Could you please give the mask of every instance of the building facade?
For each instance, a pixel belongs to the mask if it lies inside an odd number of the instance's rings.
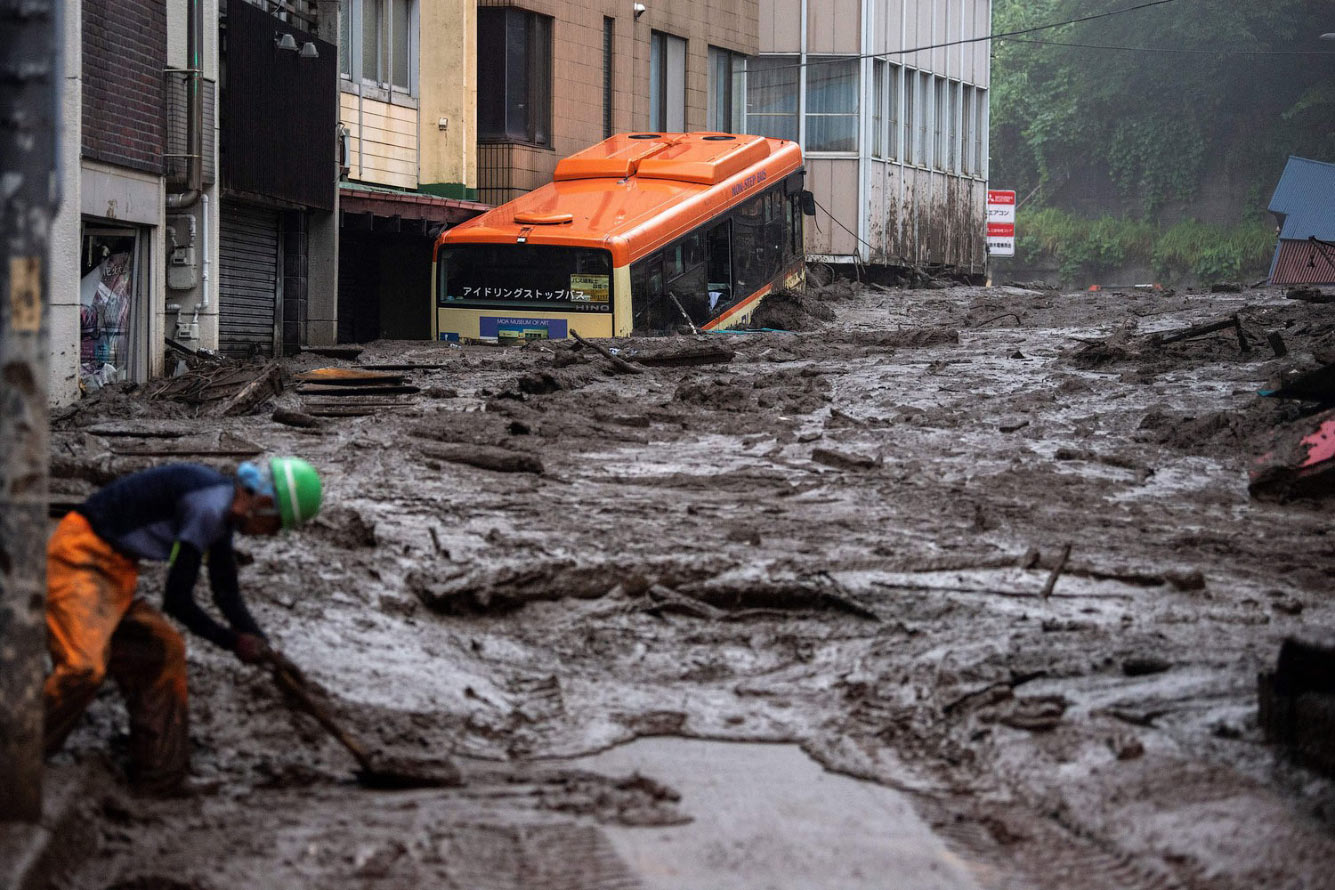
[[[757,52],[760,6],[757,0],[683,0],[637,3],[616,0],[479,0],[477,30],[479,90],[477,116],[479,199],[489,204],[502,203],[551,180],[557,161],[616,132],[635,130],[687,131],[738,129],[741,121],[743,59]]]
[[[270,356],[305,345],[333,342],[336,229],[336,47],[326,39],[337,26],[337,2],[244,2],[237,0],[73,0],[65,5],[59,172],[64,200],[53,224],[49,258],[52,284],[50,398],[63,405],[107,383],[144,380],[170,371],[167,343],[243,356]]]
[[[433,237],[441,230],[485,209],[476,200],[477,12],[473,3],[456,0],[345,0],[340,30],[340,86],[339,121],[342,152],[337,335],[339,342],[364,342],[375,338],[420,339],[430,336],[430,268]]]
[[[945,266],[968,272],[981,272],[985,263],[985,207],[987,174],[990,0],[760,0],[760,55],[747,61],[746,131],[799,140],[806,154],[809,187],[816,196],[819,212],[807,232],[807,247],[813,259],[907,267]]]

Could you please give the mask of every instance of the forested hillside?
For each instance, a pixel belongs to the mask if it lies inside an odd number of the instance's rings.
[[[1096,275],[1100,270],[1139,265],[1167,275],[1220,279],[1248,274],[1263,266],[1273,245],[1273,228],[1263,211],[1288,155],[1335,161],[1335,40],[1321,40],[1321,34],[1335,31],[1335,5],[1327,0],[1171,0],[1157,3],[1129,0],[996,0],[993,33],[1020,32],[1057,22],[1073,22],[994,41],[990,182],[1027,196],[1020,249],[1031,256],[1046,246],[1066,278]],[[1205,214],[1209,185],[1226,181],[1231,199],[1222,213],[1216,200]]]

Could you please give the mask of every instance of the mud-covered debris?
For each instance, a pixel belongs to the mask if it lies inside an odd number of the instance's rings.
[[[1235,332],[1241,352],[1250,352],[1250,343],[1243,328],[1239,315],[1233,314],[1227,318],[1174,331],[1160,331],[1149,336],[1149,342],[1154,345],[1163,345],[1196,338],[1231,329]]]
[[[1304,286],[1287,289],[1284,295],[1287,299],[1313,303],[1328,303],[1335,302],[1335,294],[1326,294],[1319,288]]]
[[[1069,703],[1062,695],[1047,695],[1011,699],[1009,708],[998,716],[998,721],[1007,726],[1032,732],[1046,732],[1055,729],[1061,722]]]
[[[1169,570],[1164,573],[1164,578],[1175,590],[1185,592],[1203,591],[1206,587],[1206,579],[1203,573],[1198,569],[1187,569],[1185,570]]]
[[[1281,645],[1275,669],[1261,673],[1258,678],[1258,708],[1259,720],[1267,742],[1284,746],[1298,761],[1328,775],[1335,776],[1335,640],[1328,634],[1315,638],[1287,637]]]
[[[402,384],[404,380],[403,374],[357,368],[347,368],[325,367],[299,373],[294,375],[294,379],[302,383],[308,383],[355,387]]]
[[[713,364],[725,364],[731,362],[736,354],[735,350],[715,342],[691,343],[682,346],[641,351],[632,356],[632,362],[649,367],[674,367]]]
[[[1250,472],[1249,493],[1256,500],[1272,502],[1325,499],[1335,494],[1335,410],[1299,419],[1276,432],[1273,446],[1256,461]]]
[[[428,608],[447,614],[471,614],[512,611],[530,602],[567,599],[595,599],[611,595],[635,597],[644,595],[654,584],[661,583],[671,587],[709,577],[733,567],[732,561],[716,561],[709,565],[693,565],[681,560],[665,560],[658,562],[614,561],[580,561],[572,559],[547,559],[500,566],[488,566],[441,577],[438,571],[410,573],[406,581],[408,587]]]
[[[837,469],[862,471],[875,469],[880,466],[880,459],[842,452],[824,448],[813,448],[811,455],[811,460]]]
[[[1143,742],[1135,735],[1128,733],[1117,733],[1107,739],[1108,747],[1113,753],[1117,760],[1124,761],[1136,759],[1144,755],[1145,749]]]
[[[457,444],[422,444],[418,449],[423,456],[452,463],[459,463],[497,472],[542,474],[544,470],[542,462],[537,456],[497,447],[455,445]]]
[[[319,418],[303,412],[286,409],[276,409],[270,417],[274,422],[299,428],[316,429],[323,427],[323,423]]]
[[[1153,655],[1140,655],[1127,658],[1122,662],[1122,673],[1129,677],[1146,676],[1166,672],[1172,668],[1172,662],[1165,658]]]
[[[822,301],[826,299],[834,299],[833,290],[845,286],[841,283],[833,286],[828,290],[814,294],[800,294],[788,291],[769,294],[753,314],[750,323],[750,328],[787,331],[800,331],[811,330],[823,322],[828,322],[834,318],[834,310]]]

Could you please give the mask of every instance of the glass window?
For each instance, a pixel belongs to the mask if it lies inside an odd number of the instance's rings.
[[[686,40],[663,32],[654,31],[651,35],[650,111],[651,129],[670,132],[683,132],[685,127]]]
[[[416,65],[416,41],[415,0],[348,0],[340,19],[339,50],[340,73],[351,80],[358,80],[403,92],[414,92],[413,76]]]
[[[918,132],[919,155],[917,160],[921,166],[930,167],[934,165],[935,157],[934,123],[933,76],[925,72],[919,72],[917,91],[920,109]]]
[[[716,132],[735,133],[742,130],[743,95],[742,95],[744,60],[742,55],[726,50],[709,46],[709,103],[706,128]]]
[[[949,83],[946,79],[937,77],[934,84],[935,102],[935,119],[934,136],[935,142],[934,167],[944,170],[948,168],[949,118],[948,95]]]
[[[538,245],[448,245],[440,250],[437,265],[439,278],[437,296],[438,305],[443,308],[497,308],[515,310],[548,310],[604,314],[612,312],[611,256],[606,250]]]
[[[917,134],[918,120],[921,114],[917,99],[918,71],[910,69],[905,71],[904,162],[911,164],[917,163],[919,155],[917,148]]]
[[[975,164],[974,175],[985,178],[987,174],[987,163],[988,159],[986,154],[988,127],[988,120],[987,91],[978,87],[975,92],[976,99],[974,140],[975,144]]]
[[[858,150],[859,79],[857,58],[810,57],[807,66],[806,151],[853,152]]]
[[[749,133],[798,141],[798,101],[799,77],[798,58],[794,56],[761,56],[749,60],[747,68],[747,89],[746,128]]]
[[[887,87],[887,153],[889,158],[898,160],[900,153],[900,113],[902,69],[896,65],[889,65],[889,81]]]
[[[966,83],[960,97],[960,172],[967,174],[973,172],[973,87]]]
[[[551,18],[508,7],[504,8],[482,8],[478,10],[478,82],[487,86],[478,92],[477,113],[478,138],[482,141],[521,142],[546,146],[551,142]]]
[[[872,72],[872,137],[871,156],[877,158],[885,157],[885,81],[886,63],[882,60],[876,58],[873,62]]]

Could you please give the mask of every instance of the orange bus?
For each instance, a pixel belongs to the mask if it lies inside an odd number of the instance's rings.
[[[558,162],[552,182],[442,233],[434,244],[432,333],[437,340],[499,342],[539,338],[566,339],[573,331],[586,339],[668,333],[680,330],[721,330],[747,321],[765,295],[776,288],[800,286],[804,280],[803,215],[815,211],[809,192],[805,192],[801,150],[795,142],[758,136],[711,133],[636,133],[616,135]]]

